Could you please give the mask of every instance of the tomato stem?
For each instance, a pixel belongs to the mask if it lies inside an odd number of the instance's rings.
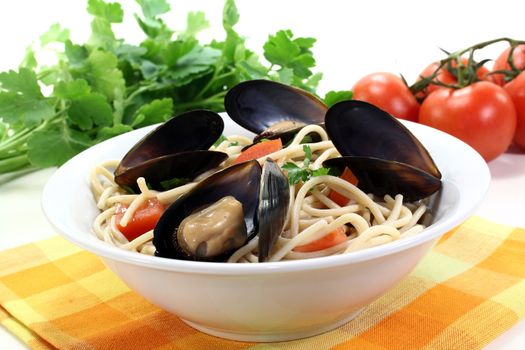
[[[489,60],[484,60],[478,63],[474,61],[474,56],[475,52],[488,46],[500,42],[507,42],[511,48],[508,58],[508,62],[512,70],[493,72],[488,74],[504,73],[506,80],[510,80],[516,76],[521,72],[515,65],[513,59],[513,53],[517,46],[525,44],[525,41],[512,39],[507,37],[501,37],[491,40],[485,41],[451,53],[441,48],[439,49],[448,55],[447,57],[439,61],[438,66],[432,74],[426,77],[420,76],[420,80],[409,87],[410,91],[417,97],[416,94],[421,91],[425,91],[429,85],[435,85],[455,89],[459,89],[480,80],[477,74],[478,69]],[[436,79],[441,69],[445,69],[457,78],[457,84],[445,84]],[[468,58],[466,66],[462,61],[461,57],[468,52]],[[417,99],[421,101],[425,97]],[[452,65],[455,61],[455,67]]]

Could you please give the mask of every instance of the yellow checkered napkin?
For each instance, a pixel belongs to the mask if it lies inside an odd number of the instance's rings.
[[[273,349],[277,350],[296,349],[480,349],[525,316],[525,230],[496,224],[478,217],[473,217],[456,229],[446,234],[414,271],[392,290],[369,306],[359,317],[336,330],[312,338],[289,342],[265,344],[244,343],[225,340],[203,334],[187,326],[176,317],[155,307],[130,290],[93,255],[70,244],[58,237],[24,246],[0,253],[0,323],[34,349]]]

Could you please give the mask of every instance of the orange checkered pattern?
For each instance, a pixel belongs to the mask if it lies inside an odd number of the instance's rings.
[[[480,349],[525,316],[525,230],[493,223],[478,217],[473,217],[456,229],[446,234],[410,275],[385,295],[373,303],[357,318],[336,330],[311,338],[290,342],[259,344],[228,341],[203,334],[187,326],[176,317],[155,307],[130,290],[93,255],[70,244],[58,237],[24,246],[0,253],[0,323],[34,349],[271,349],[275,350],[296,349]]]

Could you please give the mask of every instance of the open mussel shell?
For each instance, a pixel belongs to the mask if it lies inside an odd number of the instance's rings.
[[[154,158],[129,169],[116,176],[117,183],[122,186],[127,186],[135,190],[137,185],[136,181],[139,177],[143,177],[148,180],[148,184],[152,189],[165,190],[171,188],[167,183],[171,180],[177,179],[181,182],[189,182],[199,175],[207,171],[218,167],[224,161],[229,157],[226,153],[213,151],[201,150],[196,151],[182,152]]]
[[[338,103],[331,107],[326,114],[325,127],[330,138],[342,156],[353,156],[377,158],[407,164],[419,169],[440,180],[441,174],[428,152],[424,147],[406,127],[388,113],[373,105],[362,101],[352,100]]]
[[[267,159],[264,165],[261,178],[260,199],[258,212],[259,230],[258,234],[259,238],[258,245],[258,258],[259,262],[264,262],[267,258],[271,249],[276,242],[283,229],[285,224],[290,201],[290,192],[287,178],[276,163],[270,159]]]
[[[323,162],[323,167],[334,168],[342,172],[346,166],[351,170],[358,180],[358,187],[364,191],[382,197],[387,194],[394,196],[401,193],[406,201],[415,201],[429,196],[437,191],[441,188],[441,180],[422,170],[407,164],[394,161],[368,157],[358,157],[348,156],[346,157],[333,158]]]
[[[153,241],[158,256],[177,259],[207,261],[225,261],[233,251],[244,244],[257,233],[258,226],[257,215],[259,197],[261,173],[261,167],[258,162],[254,160],[229,167],[206,178],[191,190],[179,198],[167,208],[159,220],[154,230]],[[211,236],[216,249],[218,240],[224,243],[224,248],[211,255],[197,253],[202,249],[197,249],[195,254],[181,245],[182,238],[177,236],[185,234],[181,228],[181,222],[191,215],[199,213],[226,197],[232,197],[242,205],[242,216],[239,222],[231,222],[227,225],[234,225],[242,230],[243,240],[232,247],[230,238],[223,239]],[[207,235],[206,227],[203,228],[198,234]],[[206,247],[207,241],[202,241],[202,246]],[[217,222],[210,222],[211,225]]]
[[[115,182],[121,186],[136,188],[136,179],[142,176],[155,183],[177,177],[193,179],[195,176],[219,165],[225,158],[217,152],[208,155],[211,163],[207,164],[203,161],[206,156],[202,154],[196,155],[196,163],[205,166],[200,170],[193,166],[187,167],[188,173],[184,172],[184,167],[175,174],[171,172],[176,168],[188,164],[188,154],[176,155],[180,153],[202,150],[208,150],[220,136],[224,128],[223,120],[217,113],[206,110],[193,110],[179,115],[167,121],[141,139],[122,159],[115,171]]]
[[[236,123],[259,135],[274,125],[287,121],[298,123],[305,125],[323,123],[327,108],[325,104],[313,95],[305,91],[290,86],[267,80],[253,80],[239,83],[229,91],[225,97],[225,108],[228,114]],[[297,128],[292,125],[287,130]]]

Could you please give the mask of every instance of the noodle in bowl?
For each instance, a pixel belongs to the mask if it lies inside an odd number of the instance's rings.
[[[268,261],[292,260],[319,257],[351,252],[387,243],[422,232],[424,226],[418,223],[426,210],[425,203],[403,203],[403,196],[399,194],[394,197],[387,195],[379,199],[364,192],[355,186],[335,176],[325,175],[310,178],[303,184],[289,185],[290,201],[286,224]],[[153,191],[146,186],[147,179],[139,178],[137,183],[141,194],[129,195],[115,183],[113,172],[120,161],[106,161],[92,169],[91,176],[91,186],[99,208],[102,212],[94,221],[93,230],[98,238],[121,248],[154,256],[155,248],[152,242],[153,230],[141,235],[130,242],[118,228],[115,214],[117,205],[122,204],[129,206],[120,220],[120,224],[129,222],[135,211],[149,199],[155,199],[167,206],[193,188],[199,181],[219,169],[215,169],[200,176],[193,182],[163,192]],[[288,145],[284,148],[258,159],[262,164],[267,157],[273,159],[280,166],[290,162],[300,167],[304,162],[305,156],[304,147],[311,149],[311,162],[309,166],[313,171],[321,168],[324,161],[341,156],[320,125],[309,125],[302,128]],[[224,168],[232,164],[244,148],[252,144],[252,139],[242,135],[229,136],[211,150],[224,152],[229,156],[220,168]],[[306,252],[294,251],[294,248],[303,246],[326,236],[339,228],[343,228],[348,238],[340,243],[325,249]],[[258,236],[237,250],[229,257],[228,262],[258,262],[257,250]],[[338,205],[328,196],[331,190],[338,190],[351,199],[345,206]],[[305,144],[300,143],[306,135],[316,134],[321,138],[319,142]],[[349,230],[346,225],[352,226]]]
[[[443,174],[440,206],[436,209],[434,223],[422,231],[393,240],[414,229],[398,223],[392,226],[399,234],[371,234],[372,239],[364,240],[362,247],[368,248],[341,254],[342,251],[355,249],[347,242],[333,256],[298,260],[291,248],[279,254],[288,261],[267,262],[259,264],[228,264],[167,259],[136,252],[148,247],[150,243],[131,244],[114,236],[98,236],[92,232],[94,219],[110,207],[107,203],[118,193],[106,189],[111,187],[110,181],[103,183],[93,197],[91,170],[109,159],[120,159],[132,145],[153,128],[146,128],[122,135],[90,148],[69,161],[54,174],[45,187],[42,200],[45,213],[49,220],[64,237],[83,248],[96,254],[132,289],[156,305],[176,315],[193,327],[210,334],[231,339],[250,341],[283,341],[315,335],[338,327],[356,316],[364,307],[384,293],[411,271],[440,236],[466,219],[481,201],[488,187],[490,178],[486,164],[478,154],[468,146],[453,137],[422,125],[403,122],[427,148]],[[400,212],[390,221],[409,220],[417,216],[417,208],[404,207],[397,198],[379,198],[376,204],[388,222],[390,212]],[[305,197],[298,196],[301,190],[295,189],[295,204],[316,213],[316,201],[323,201],[323,190],[309,191],[304,184]],[[250,134],[223,115],[226,127],[223,134],[251,137]],[[334,218],[331,222],[322,215],[316,220],[327,227],[346,215],[352,215],[362,209],[349,213],[330,212]],[[239,254],[239,260],[254,260],[252,255],[257,252],[246,247],[247,254]],[[112,219],[100,219],[100,232],[107,231]],[[297,235],[307,229],[299,211]],[[314,163],[331,147],[315,150]],[[295,219],[290,215],[284,232],[291,231]],[[311,184],[324,181],[323,177],[314,177]],[[160,196],[144,187],[146,195]],[[285,243],[294,238],[283,236],[280,244]],[[229,149],[232,155],[239,150]],[[292,158],[283,156],[283,162]],[[116,164],[104,164],[110,168]]]

